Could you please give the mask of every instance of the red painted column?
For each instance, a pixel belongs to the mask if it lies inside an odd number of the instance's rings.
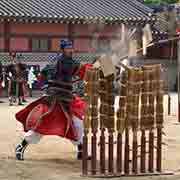
[[[4,46],[5,52],[10,52],[10,23],[7,21],[5,21],[4,24]]]
[[[69,40],[73,40],[74,31],[74,27],[72,23],[69,23],[68,26],[68,38]]]

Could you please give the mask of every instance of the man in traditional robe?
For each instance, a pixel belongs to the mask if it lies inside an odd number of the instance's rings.
[[[41,139],[43,135],[55,135],[60,136],[66,138],[70,140],[78,146],[77,159],[82,159],[83,122],[82,121],[84,114],[85,103],[81,98],[77,96],[72,93],[73,89],[73,76],[79,76],[82,80],[86,70],[87,69],[92,67],[89,64],[81,65],[73,60],[72,55],[72,49],[66,42],[62,42],[61,45],[62,55],[58,56],[56,64],[53,72],[48,80],[47,94],[29,105],[27,107],[16,114],[16,119],[23,124],[25,133],[23,140],[16,148],[16,160],[24,160],[24,152],[26,148],[29,144],[36,144]]]

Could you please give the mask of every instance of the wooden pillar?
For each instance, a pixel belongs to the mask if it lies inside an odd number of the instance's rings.
[[[69,23],[68,26],[68,38],[69,40],[73,40],[74,31],[74,27],[72,23]]]
[[[143,34],[142,31],[142,27],[140,26],[138,28],[137,26],[136,38],[137,42],[137,46],[138,50],[140,48],[142,48],[142,38]],[[141,57],[142,55],[142,53],[138,53],[138,57]]]
[[[82,167],[82,171],[83,175],[87,175],[88,173],[88,134],[87,130],[84,131],[83,144],[83,154]]]
[[[114,145],[113,140],[114,142],[113,138],[114,140],[113,133],[114,132],[109,132],[109,149],[108,147],[109,152],[108,157],[109,155],[108,164],[108,169],[110,174],[113,174],[114,170],[114,166],[113,168],[114,164],[114,152],[113,154],[114,150]]]
[[[29,51],[33,52],[31,51],[33,51],[32,48],[32,37],[30,37],[29,40],[29,46],[28,44],[29,48],[28,46]]]
[[[145,173],[146,171],[146,139],[145,130],[142,130],[141,139],[141,155],[140,159],[141,157],[140,162],[140,166],[141,170],[140,171],[141,173]]]
[[[5,21],[4,24],[4,48],[5,52],[10,52],[10,23],[7,21]]]
[[[178,81],[177,83],[178,87],[178,121],[180,124],[180,40],[178,40],[178,69],[177,67]]]
[[[161,128],[157,128],[157,157],[156,168],[157,172],[161,172],[162,170],[162,128],[160,127]]]
[[[124,161],[125,161],[124,164],[124,169],[125,175],[128,175],[130,172],[129,159],[130,161],[130,156],[129,152],[130,154],[129,149],[130,151],[129,146],[129,130],[130,129],[126,128],[125,133],[125,146]]]

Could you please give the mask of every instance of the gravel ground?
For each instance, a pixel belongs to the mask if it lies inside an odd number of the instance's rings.
[[[8,104],[7,99],[0,99],[6,102],[0,104],[0,129],[1,127],[0,136],[0,180],[41,180],[39,179],[48,180],[69,180],[92,179],[90,178],[85,178],[81,177],[81,162],[75,159],[75,152],[76,148],[68,141],[57,137],[44,137],[41,142],[37,145],[31,146],[27,149],[25,156],[26,160],[23,162],[19,162],[15,160],[14,156],[14,152],[15,144],[20,141],[22,134],[23,134],[21,125],[16,122],[14,118],[14,113],[23,108],[17,106],[9,107]],[[127,178],[124,177],[116,179],[129,180],[131,179],[136,180],[142,179],[143,180],[180,180],[180,126],[177,122],[177,94],[172,94],[172,111],[171,116],[167,116],[167,113],[165,113],[165,130],[166,135],[163,140],[167,145],[164,146],[163,155],[163,169],[174,172],[174,175],[170,176],[147,177]],[[165,97],[165,110],[167,110],[167,97]],[[30,99],[27,101],[31,101],[34,99]]]

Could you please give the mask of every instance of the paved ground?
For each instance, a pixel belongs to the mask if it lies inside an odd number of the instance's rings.
[[[64,180],[79,180],[84,178],[80,177],[81,171],[81,163],[75,160],[75,148],[72,144],[65,140],[55,137],[45,137],[39,144],[35,146],[31,146],[27,149],[26,156],[26,161],[22,162],[17,162],[14,157],[14,152],[15,144],[20,141],[22,133],[20,124],[17,124],[14,118],[14,113],[23,107],[16,107],[18,106],[9,107],[6,99],[2,99],[7,102],[0,105],[0,180]],[[177,125],[177,95],[173,93],[172,98],[172,112],[171,116],[167,116],[167,113],[165,113],[165,131],[166,135],[164,138],[164,142],[169,145],[164,146],[163,155],[163,166],[164,170],[169,170],[174,172],[176,174],[173,176],[152,177],[130,178],[119,178],[117,179],[127,180],[131,179],[136,180],[142,179],[143,180],[180,180],[180,125]],[[165,108],[167,111],[167,101],[165,101]]]

